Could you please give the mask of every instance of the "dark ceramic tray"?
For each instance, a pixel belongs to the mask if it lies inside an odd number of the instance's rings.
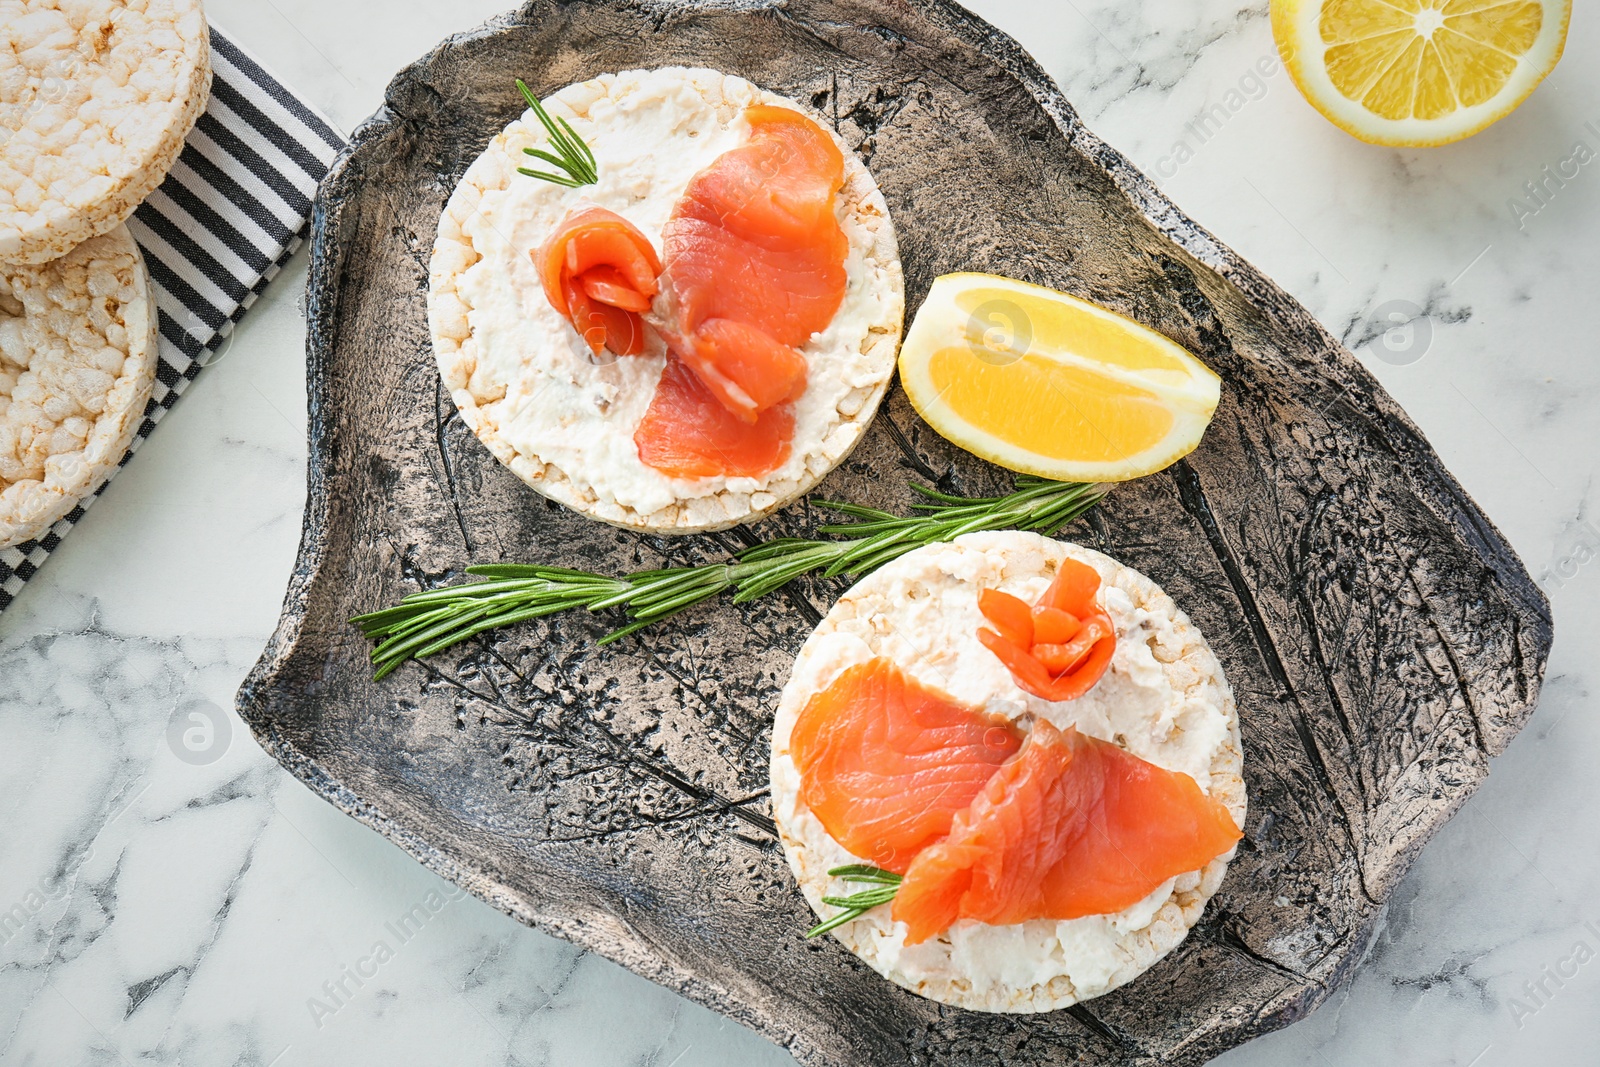
[[[1473,790],[1534,707],[1552,632],[1547,604],[1501,536],[1446,471],[1408,417],[1299,304],[1176,209],[1124,159],[1086,130],[1051,81],[1011,40],[947,0],[597,0],[580,4],[542,0],[442,45],[399,76],[322,185],[314,217],[309,302],[310,475],[304,538],[278,630],[239,695],[239,709],[267,751],[329,801],[379,830],[431,868],[524,922],[572,940],[761,1031],[807,1064],[1193,1064],[1305,1014],[1346,978],[1368,943],[1374,917],[1420,847]],[[1095,514],[1066,532],[1153,576],[1207,633],[1239,697],[1251,805],[1245,840],[1221,890],[1184,946],[1128,987],[1070,1010],[1030,1017],[947,1010],[881,980],[831,940],[801,938],[811,919],[774,840],[765,797],[769,719],[795,651],[842,585],[811,580],[754,605],[710,604],[602,652],[593,643],[615,620],[576,614],[515,628],[371,683],[364,642],[346,618],[457,576],[467,562],[537,561],[609,571],[717,557],[752,538],[808,532],[817,516],[802,502],[752,529],[666,542],[617,531],[545,503],[490,457],[458,419],[434,368],[425,316],[428,255],[441,206],[469,162],[519,109],[515,76],[542,92],[610,70],[673,64],[712,65],[817,107],[872,166],[898,225],[911,309],[938,273],[971,269],[1009,274],[1080,294],[1157,328],[1201,355],[1224,379],[1222,404],[1200,450],[1166,472],[1117,488]],[[948,446],[920,423],[896,389],[860,448],[819,493],[901,511],[917,478],[963,493],[1004,488],[1006,474]]]

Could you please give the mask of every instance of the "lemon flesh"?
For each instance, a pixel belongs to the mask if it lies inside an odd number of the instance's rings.
[[[1365,142],[1392,145],[1437,145],[1459,140],[1481,130],[1518,106],[1554,67],[1564,47],[1571,0],[1271,0],[1271,18],[1276,45],[1296,85],[1311,104],[1336,125]]]
[[[1097,305],[1045,288],[997,276],[968,273],[936,278],[902,345],[899,361],[902,384],[914,408],[942,436],[979,456],[1013,470],[1064,481],[1111,482],[1137,477],[1163,468],[1196,448],[1220,398],[1220,380],[1203,363],[1166,337]]]

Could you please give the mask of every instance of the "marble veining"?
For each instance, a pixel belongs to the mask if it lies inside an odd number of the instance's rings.
[[[233,344],[0,622],[0,1063],[350,1064],[372,1061],[608,1065],[784,1064],[788,1056],[740,1027],[464,897],[390,845],[308,794],[265,758],[226,707],[274,622],[298,537],[304,467],[303,254],[243,322]],[[1600,737],[1592,716],[1600,596],[1600,500],[1595,483],[1600,374],[1586,324],[1600,237],[1600,168],[1560,164],[1600,148],[1596,29],[1580,7],[1562,66],[1515,116],[1461,145],[1427,152],[1364,147],[1320,120],[1274,64],[1265,6],[1167,0],[979,0],[970,6],[1017,37],[1050,71],[1092,128],[1152,177],[1183,209],[1276,279],[1352,347],[1427,433],[1446,463],[1514,543],[1552,601],[1558,632],[1539,710],[1459,816],[1431,842],[1397,892],[1358,976],[1308,1020],[1222,1057],[1223,1064],[1579,1063],[1591,1060],[1600,995],[1600,857],[1577,841],[1600,798],[1593,773]],[[211,1],[210,14],[347,130],[377,106],[389,75],[444,36],[496,13],[501,2]]]

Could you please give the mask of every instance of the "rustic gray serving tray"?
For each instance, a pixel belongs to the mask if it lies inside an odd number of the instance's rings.
[[[278,630],[239,695],[239,708],[268,752],[330,801],[401,844],[428,866],[523,921],[572,940],[760,1030],[807,1064],[1193,1064],[1305,1014],[1345,978],[1366,947],[1375,914],[1422,844],[1470,794],[1534,707],[1552,631],[1548,606],[1513,553],[1384,390],[1294,300],[1177,210],[1118,154],[1087,131],[1040,68],[1007,37],[947,0],[604,0],[536,3],[445,43],[392,81],[385,107],[356,134],[317,197],[309,288],[310,480],[303,543]],[[1063,1013],[1002,1017],[941,1008],[881,980],[830,940],[804,941],[810,918],[774,841],[765,797],[769,720],[795,650],[843,586],[819,580],[745,607],[712,604],[602,652],[593,643],[616,620],[577,614],[515,628],[372,684],[352,615],[459,576],[467,562],[538,561],[609,571],[715,557],[755,537],[808,532],[818,515],[801,503],[750,530],[667,542],[620,532],[547,504],[496,463],[460,423],[435,371],[424,314],[429,251],[441,206],[469,162],[521,107],[512,80],[521,75],[540,93],[609,70],[673,64],[720,67],[817,107],[873,167],[896,219],[913,309],[936,274],[967,268],[1015,275],[1097,300],[1161,330],[1200,354],[1225,379],[1221,406],[1200,450],[1168,471],[1116,489],[1096,514],[1067,532],[1152,575],[1208,634],[1239,696],[1252,809],[1238,858],[1204,919],[1178,951],[1126,988]],[[860,449],[820,494],[903,510],[917,477],[963,493],[1004,488],[1007,475],[950,447],[920,423],[896,390]]]

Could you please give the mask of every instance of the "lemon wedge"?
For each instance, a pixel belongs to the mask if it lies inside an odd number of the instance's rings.
[[[1292,79],[1306,99],[1330,121],[1365,143],[1416,147],[1447,144],[1474,134],[1515,109],[1547,75],[1562,55],[1570,14],[1570,0],[1271,0],[1271,22],[1277,46]]]
[[[994,275],[963,273],[937,277],[904,340],[898,361],[902,384],[915,410],[943,437],[987,460],[1016,471],[1064,481],[1105,482],[1126,480],[1159,470],[1195,449],[1220,399],[1220,379],[1201,362],[1173,341],[1107,309],[1050,289]]]

